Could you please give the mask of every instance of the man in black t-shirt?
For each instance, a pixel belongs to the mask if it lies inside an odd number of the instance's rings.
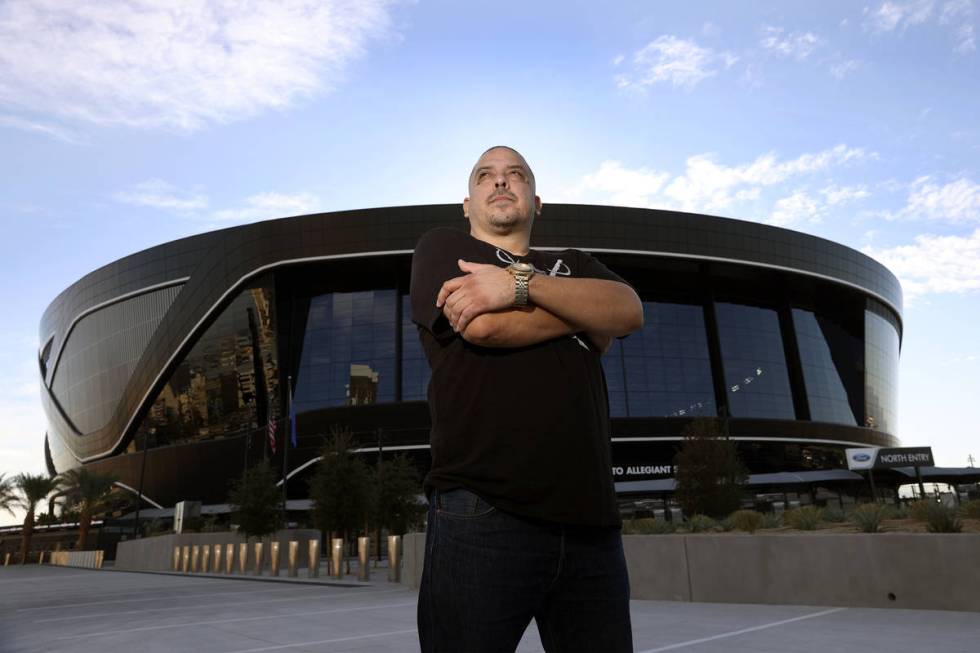
[[[546,650],[632,651],[628,598],[629,594],[609,452],[608,398],[600,358],[613,337],[624,336],[642,326],[642,306],[633,288],[591,256],[578,250],[546,252],[529,249],[531,228],[541,209],[531,168],[514,149],[497,146],[486,151],[473,168],[463,206],[470,233],[444,228],[428,232],[418,241],[412,263],[411,312],[433,373],[427,394],[432,418],[432,469],[424,481],[430,503],[425,562],[419,602],[419,632],[423,651],[513,651],[533,617]]]

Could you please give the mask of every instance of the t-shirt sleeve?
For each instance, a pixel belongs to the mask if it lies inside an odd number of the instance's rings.
[[[585,252],[579,251],[575,252],[580,256],[580,261],[577,267],[578,271],[574,276],[585,278],[601,279],[619,282],[627,285],[631,285],[621,277],[607,268],[606,266],[593,256]]]
[[[441,309],[436,306],[436,300],[440,289],[445,281],[463,274],[457,264],[458,258],[464,258],[460,244],[465,234],[448,228],[439,228],[428,232],[418,241],[413,255],[410,288],[412,321],[440,340],[453,335],[453,331]]]

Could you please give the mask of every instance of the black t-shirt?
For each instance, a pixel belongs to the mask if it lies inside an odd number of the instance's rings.
[[[530,251],[526,256],[517,256],[456,229],[438,228],[423,235],[414,251],[411,286],[412,318],[419,326],[420,339],[433,372],[427,394],[432,420],[431,444],[432,468],[425,481],[426,489],[467,487],[501,510],[558,523],[599,526],[621,525],[611,473],[607,389],[598,351],[583,334],[567,335],[531,346],[516,348],[489,348],[470,344],[452,330],[441,310],[434,305],[443,282],[462,275],[456,260],[505,266],[517,260],[533,264],[538,274],[605,279],[626,283],[589,254],[573,249],[557,252]]]

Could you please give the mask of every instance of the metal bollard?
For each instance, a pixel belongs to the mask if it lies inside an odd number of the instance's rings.
[[[400,582],[401,578],[401,536],[397,535],[388,535],[388,582]]]
[[[225,546],[225,574],[232,574],[234,567],[234,544],[230,543]]]
[[[239,543],[239,573],[245,575],[247,568],[247,559],[248,547],[247,543]]]
[[[288,577],[298,577],[297,567],[298,549],[299,541],[288,541],[288,548],[287,558],[288,566]]]
[[[213,552],[212,573],[222,573],[222,558],[223,546],[220,544],[213,544]]]
[[[256,542],[254,545],[254,566],[253,571],[254,575],[258,576],[262,574],[263,560],[263,542]]]
[[[370,581],[370,570],[369,557],[370,542],[369,537],[362,536],[358,538],[358,560],[359,564],[358,573],[358,580],[364,582]]]
[[[104,558],[104,550],[97,550],[96,553],[96,558],[95,567],[100,570],[103,566]]]
[[[192,545],[191,550],[191,572],[196,574],[199,570],[200,554],[200,545]]]
[[[5,555],[4,564],[5,567],[9,565],[11,557],[11,553],[7,552]]]
[[[280,550],[280,544],[278,541],[270,542],[270,575],[275,576],[279,576]]]
[[[319,578],[319,569],[320,563],[319,548],[320,540],[315,538],[308,541],[308,577],[315,578]]]
[[[43,564],[44,556],[45,551],[41,550],[39,554],[38,566],[40,566]]]
[[[179,572],[181,567],[181,547],[175,545],[173,555],[172,570],[175,572]]]
[[[210,555],[211,549],[210,545],[204,544],[206,545],[202,545],[201,558],[201,573],[210,573]]]
[[[333,538],[332,543],[331,561],[333,576],[338,579],[342,578],[343,575],[342,564],[344,540],[340,538]]]
[[[185,544],[182,548],[182,573],[189,573],[190,563],[190,546]]]

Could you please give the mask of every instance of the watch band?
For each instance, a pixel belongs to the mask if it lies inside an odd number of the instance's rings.
[[[513,274],[515,282],[515,292],[514,305],[521,307],[527,306],[528,302],[529,286],[529,275],[525,273],[516,272]]]

